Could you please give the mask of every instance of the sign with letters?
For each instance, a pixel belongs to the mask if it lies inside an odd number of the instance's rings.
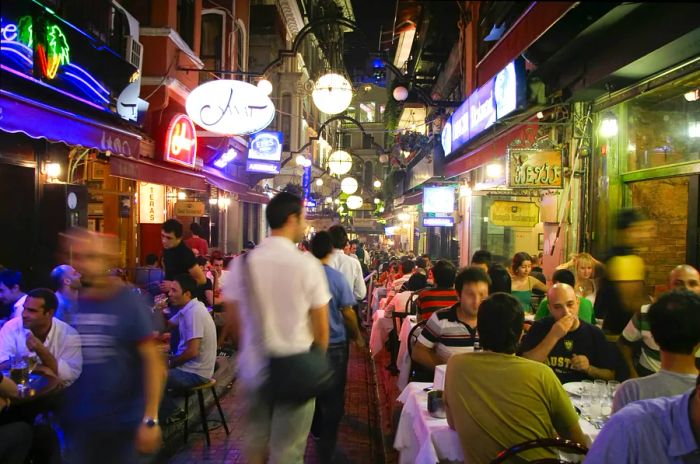
[[[165,160],[190,167],[194,167],[196,158],[197,142],[196,130],[192,121],[185,114],[178,114],[171,120],[166,134],[165,149]]]
[[[139,222],[146,224],[160,224],[165,222],[165,202],[166,194],[164,185],[143,182],[139,182]]]
[[[563,187],[562,176],[562,150],[521,149],[510,149],[508,152],[508,170],[507,183],[509,188],[554,189],[558,189]]]
[[[194,89],[189,95],[186,101],[186,109],[187,113],[197,125],[211,132],[224,135],[246,135],[261,131],[271,123],[275,115],[275,108],[270,98],[254,85],[242,81],[221,79],[207,82]]]
[[[273,162],[280,162],[281,160],[283,135],[282,132],[259,132],[251,136],[248,154],[248,159],[259,160]]]
[[[510,227],[534,227],[539,221],[539,208],[536,203],[528,202],[498,201],[494,201],[490,207],[489,212],[489,222],[495,226]]]
[[[175,203],[174,212],[176,216],[186,216],[199,217],[205,215],[205,205],[203,202],[195,201],[179,201]]]

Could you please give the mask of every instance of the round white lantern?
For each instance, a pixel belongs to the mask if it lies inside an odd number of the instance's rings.
[[[314,103],[319,110],[327,114],[337,114],[346,110],[352,99],[352,87],[349,81],[341,75],[333,73],[329,73],[320,77],[315,84],[312,96]]]
[[[381,188],[382,183],[381,182],[380,180],[375,180],[373,184],[374,188]]]
[[[394,99],[397,101],[401,102],[406,100],[408,96],[409,93],[407,88],[403,86],[398,86],[396,87],[395,87],[392,93]]]
[[[352,156],[347,152],[342,150],[338,150],[333,152],[328,159],[328,166],[330,170],[331,174],[343,175],[349,172],[352,167]]]
[[[352,195],[347,198],[346,203],[349,209],[357,209],[361,208],[363,204],[363,198],[357,195]]]
[[[258,81],[257,86],[265,95],[270,95],[272,92],[273,88],[272,84],[269,80],[265,79],[262,79]]]
[[[323,186],[324,182],[323,179],[319,178],[315,181],[316,186],[320,187]]]
[[[341,180],[341,191],[346,194],[350,195],[354,193],[358,190],[358,184],[357,180],[351,177],[347,177]]]

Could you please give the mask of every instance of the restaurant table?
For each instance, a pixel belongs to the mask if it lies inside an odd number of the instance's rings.
[[[408,339],[411,329],[417,325],[417,316],[412,315],[403,319],[403,320],[399,335],[399,349],[397,359],[397,367],[399,370],[399,375],[397,381],[398,390],[402,390],[406,387],[409,378],[411,362],[408,350]]]
[[[52,393],[57,392],[60,386],[60,382],[58,378],[52,376],[48,376],[37,372],[34,372],[29,375],[29,381],[26,387],[23,389],[18,388],[19,394],[18,398],[12,399],[11,404],[12,408],[32,403],[45,397]],[[3,375],[5,375],[9,378],[9,371],[3,371]]]
[[[464,463],[464,456],[458,436],[454,430],[450,429],[446,419],[433,418],[427,411],[427,393],[424,389],[432,387],[433,384],[426,382],[413,382],[408,384],[396,400],[404,404],[397,428],[393,447],[399,452],[399,464],[406,464],[413,463],[417,464],[454,463]],[[581,417],[579,423],[584,433],[593,441],[599,432],[594,426]]]
[[[371,306],[372,311],[376,313],[379,309],[380,300],[385,297],[386,297],[387,293],[387,289],[384,287],[375,287],[372,293]]]
[[[369,346],[371,355],[374,357],[383,349],[389,337],[389,335],[392,329],[393,319],[385,317],[385,310],[378,310],[373,315],[373,321],[370,336]]]

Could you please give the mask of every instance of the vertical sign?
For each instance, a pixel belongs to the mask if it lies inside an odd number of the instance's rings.
[[[303,199],[306,205],[311,198],[310,193],[311,195],[311,182],[312,170],[311,166],[307,166],[309,167],[304,167],[302,178]]]
[[[160,224],[165,222],[165,186],[157,184],[143,182],[139,182],[139,222],[149,224]]]
[[[171,120],[166,134],[165,145],[165,160],[190,167],[194,167],[195,163],[197,146],[196,131],[194,124],[190,118],[183,114],[178,114]]]

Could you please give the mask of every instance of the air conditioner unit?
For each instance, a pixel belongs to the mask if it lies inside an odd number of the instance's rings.
[[[143,47],[141,43],[129,35],[126,39],[125,55],[125,59],[134,66],[141,70],[142,63],[143,57]]]

